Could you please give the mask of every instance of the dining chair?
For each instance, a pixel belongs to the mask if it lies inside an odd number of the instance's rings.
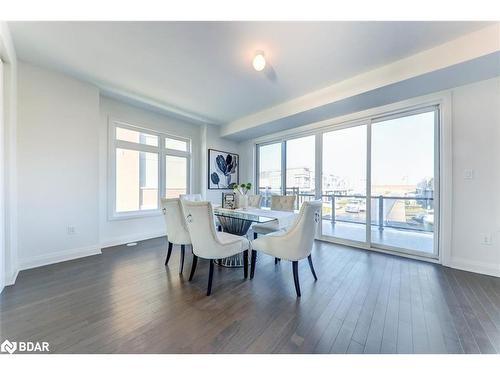
[[[193,260],[189,280],[192,280],[196,269],[198,258],[209,259],[209,275],[207,291],[207,296],[211,295],[214,265],[214,260],[229,257],[243,252],[244,266],[244,278],[248,278],[248,252],[250,244],[248,240],[244,237],[235,235],[229,233],[216,231],[213,219],[213,210],[211,202],[204,202],[182,201],[182,206],[188,230],[192,241],[193,251]]]
[[[263,196],[259,194],[255,194],[257,195],[248,195],[248,207],[255,208],[261,208]],[[241,195],[237,194],[235,195],[236,201],[236,207],[240,208],[240,204],[239,199],[240,201],[240,196]]]
[[[202,201],[202,195],[200,194],[182,194],[178,197],[182,200],[195,201]]]
[[[256,208],[261,208],[263,196],[261,194],[257,194],[255,195],[249,195],[248,198],[248,203],[249,207]]]
[[[173,245],[180,245],[181,248],[179,272],[182,275],[185,255],[185,245],[191,245],[191,241],[187,226],[186,227],[185,219],[182,212],[181,199],[177,198],[168,199],[162,198],[162,206],[164,213],[168,244],[167,256],[164,264],[167,265],[171,256]]]
[[[282,211],[294,211],[296,195],[292,195],[290,196],[271,196],[271,210]],[[262,224],[256,224],[252,226],[254,234],[254,240],[258,234],[268,234],[280,230],[278,221],[275,220],[271,222]]]
[[[320,221],[322,201],[311,201],[309,202],[304,202],[294,223],[290,229],[286,231],[283,230],[260,237],[251,242],[252,253],[251,256],[251,262],[250,279],[253,279],[255,271],[256,255],[256,251],[258,250],[264,253],[283,260],[288,260],[292,262],[292,267],[296,292],[299,298],[301,295],[298,271],[298,261],[307,257],[312,274],[315,280],[317,279],[312,260],[311,253],[317,226]]]
[[[295,208],[296,195],[287,195],[281,196],[275,195],[277,196],[271,196],[271,210],[286,211],[293,211]]]
[[[295,195],[285,196],[280,196],[276,195],[271,197],[271,205],[270,209],[278,211],[294,211],[296,197]],[[264,235],[284,229],[279,227],[279,222],[276,220],[270,222],[261,224],[254,224],[252,227],[254,240],[260,235]],[[281,259],[275,258],[275,265]]]

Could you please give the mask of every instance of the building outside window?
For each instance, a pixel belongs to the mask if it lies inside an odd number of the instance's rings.
[[[144,214],[160,212],[160,197],[173,198],[190,192],[191,140],[138,127],[118,121],[112,121],[110,126],[110,212],[112,217],[137,216]]]

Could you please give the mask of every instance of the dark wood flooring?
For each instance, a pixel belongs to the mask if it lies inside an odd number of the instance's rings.
[[[215,268],[212,297],[205,296],[209,263],[200,259],[194,281],[188,283],[191,255],[187,255],[183,276],[179,276],[179,250],[175,248],[168,267],[164,266],[166,243],[163,238],[141,242],[137,247],[120,246],[103,250],[103,254],[21,272],[15,286],[7,287],[0,297],[0,340],[49,341],[51,352],[62,353],[500,353],[500,279],[452,269],[436,265],[388,255],[317,242],[313,251],[313,258],[319,280],[314,282],[306,260],[298,263],[303,297],[296,299],[290,262],[275,264],[271,257],[259,254],[255,279],[243,281],[243,269]]]

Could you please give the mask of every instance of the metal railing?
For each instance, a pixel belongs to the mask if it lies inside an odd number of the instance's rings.
[[[372,217],[371,224],[377,226],[381,231],[386,227],[400,229],[412,230],[426,232],[433,232],[433,224],[425,224],[425,214],[429,215],[429,210],[433,210],[434,197],[428,197],[388,196],[379,195],[370,197],[375,203],[375,210],[372,203]],[[363,217],[362,212],[366,210],[367,199],[367,195],[349,194],[322,194],[323,208],[330,208],[330,214],[323,214],[323,220],[328,220],[333,223],[337,222],[341,222],[361,224],[366,224],[366,215],[364,220],[356,220],[357,215]],[[407,202],[415,202],[415,204],[410,206],[417,210],[420,209],[420,213],[410,217],[413,222],[390,221],[386,218],[394,206],[396,201],[405,201],[405,220],[406,218],[406,212]],[[316,195],[312,193],[302,193],[296,188],[290,188],[286,190],[286,195],[294,195],[297,197],[296,202],[296,209],[299,209],[305,201],[315,200]],[[263,205],[269,207],[270,205],[270,197],[273,195],[281,195],[280,191],[276,189],[259,188],[260,192],[264,195],[263,201]],[[345,211],[346,207],[349,203],[345,201],[346,199],[357,200],[359,207],[358,215]],[[344,210],[344,214],[337,214],[338,209],[336,204],[340,201],[344,201]],[[389,209],[384,212],[385,207]],[[387,207],[392,203],[391,208]],[[362,208],[364,203],[365,209]]]

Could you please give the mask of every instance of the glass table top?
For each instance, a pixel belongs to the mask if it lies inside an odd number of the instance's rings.
[[[233,209],[229,209],[218,207],[213,208],[214,215],[221,217],[225,217],[243,220],[250,221],[258,223],[264,223],[273,221],[278,219],[275,217],[270,217],[262,215],[259,211],[264,211],[262,210],[251,210]]]

